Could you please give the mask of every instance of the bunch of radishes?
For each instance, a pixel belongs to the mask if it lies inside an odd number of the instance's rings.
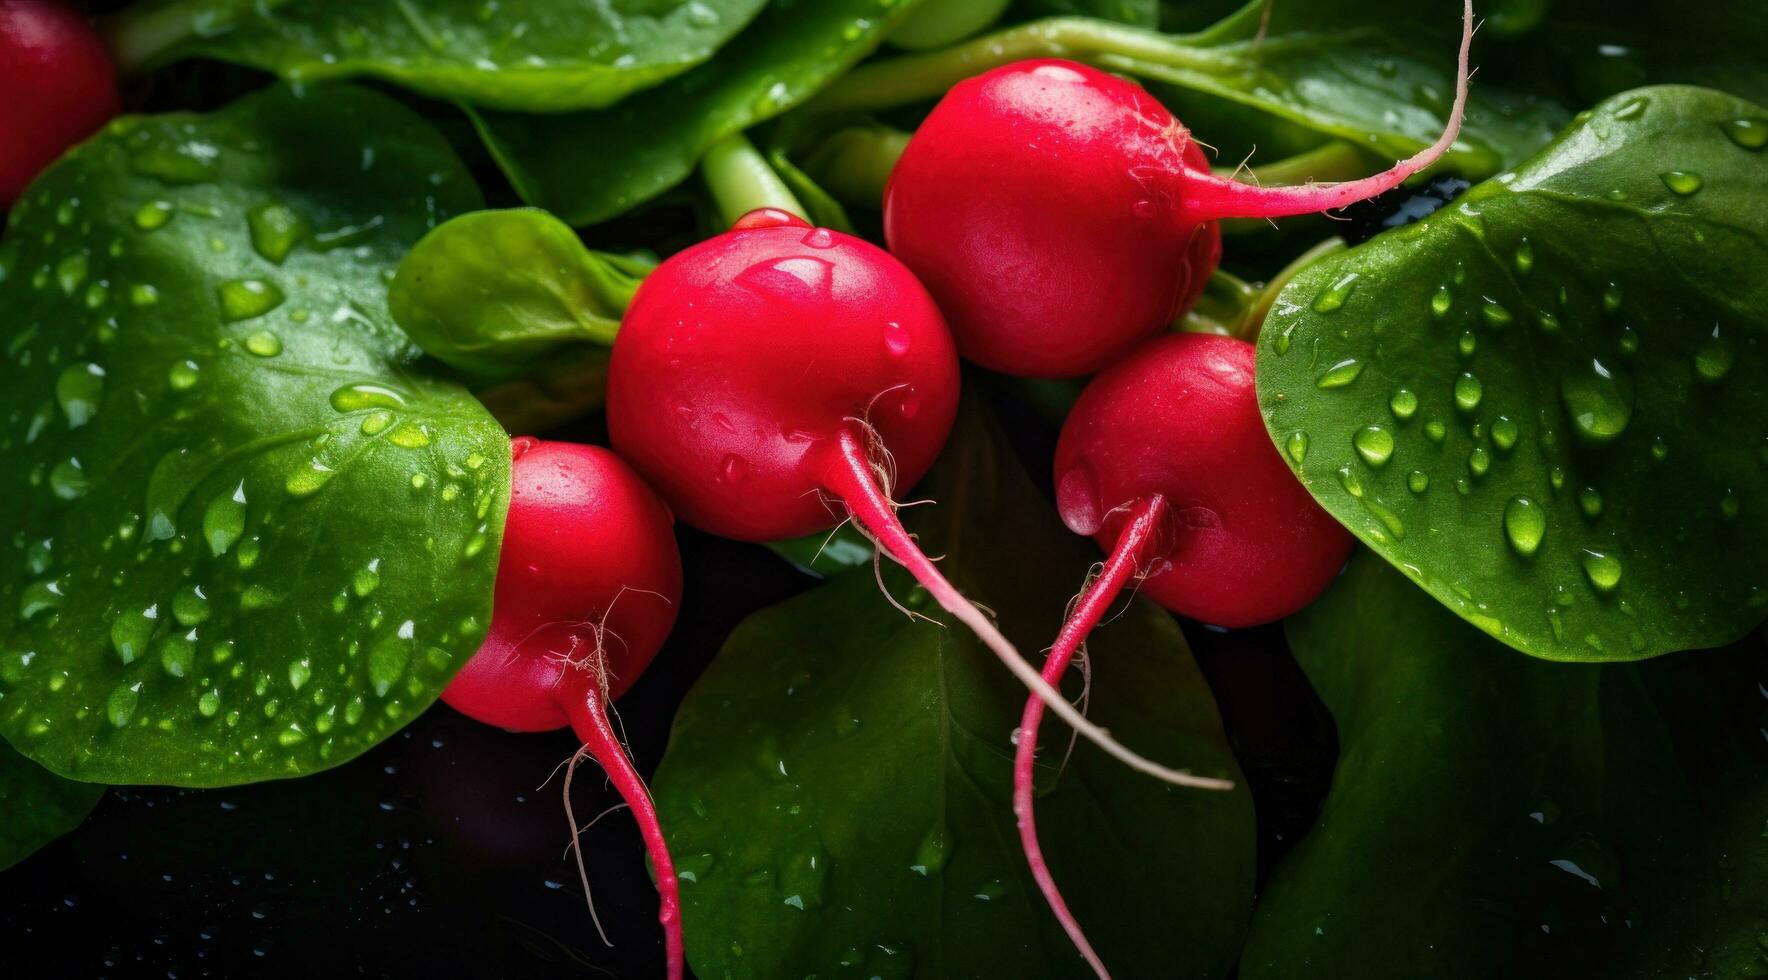
[[[656,655],[675,619],[682,578],[673,515],[710,532],[752,542],[785,539],[853,520],[1031,688],[1017,742],[1014,804],[1028,861],[1055,915],[1100,976],[1106,972],[1064,903],[1039,852],[1032,809],[1032,766],[1045,707],[1126,762],[1173,782],[1215,789],[1227,784],[1164,768],[1129,752],[1082,716],[1055,688],[1076,650],[1123,588],[1132,583],[1170,610],[1227,627],[1279,619],[1311,601],[1339,571],[1353,540],[1298,484],[1267,437],[1255,399],[1253,346],[1242,340],[1202,335],[1157,335],[1196,300],[1221,255],[1220,218],[1281,216],[1332,209],[1392,188],[1439,157],[1455,139],[1466,95],[1469,3],[1454,111],[1438,143],[1381,174],[1344,184],[1264,188],[1213,175],[1187,129],[1140,87],[1089,67],[1059,59],[1015,62],[954,86],[918,130],[891,176],[884,205],[888,251],[773,209],[751,212],[726,233],[672,256],[648,277],[622,323],[609,370],[608,419],[614,449],[515,439],[513,486],[489,636],[443,697],[471,717],[512,730],[573,729],[631,807],[656,870],[670,977],[684,969],[677,881],[654,807],[605,711]],[[952,588],[899,522],[891,494],[922,477],[944,445],[958,407],[959,355],[999,372],[1033,378],[1097,375],[1064,424],[1056,455],[1057,506],[1070,529],[1095,538],[1110,554],[1057,638],[1040,677],[983,612]],[[21,66],[19,77],[0,77],[0,204],[10,203],[41,167],[118,110],[110,64],[89,25],[53,4],[0,1],[0,65]]]

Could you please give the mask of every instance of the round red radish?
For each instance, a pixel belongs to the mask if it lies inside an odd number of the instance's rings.
[[[61,4],[36,0],[0,0],[0,209],[11,205],[41,170],[120,111],[114,68],[99,35],[84,17]]]
[[[513,441],[512,491],[496,583],[492,621],[485,642],[443,692],[443,701],[478,721],[517,731],[548,731],[569,725],[627,802],[640,827],[657,876],[671,978],[683,975],[678,884],[650,796],[607,717],[607,705],[630,687],[660,649],[676,618],[683,579],[671,512],[637,474],[610,451],[597,447],[520,438]]]
[[[763,541],[808,534],[849,517],[910,572],[943,608],[971,629],[1012,672],[1076,730],[1131,766],[1176,783],[1194,779],[1131,753],[1086,719],[1031,668],[989,618],[957,592],[919,548],[895,514],[890,491],[918,480],[943,446],[956,415],[960,379],[955,349],[939,311],[911,272],[884,251],[849,235],[811,226],[783,211],[765,210],[746,215],[728,232],[671,256],[647,277],[624,318],[611,355],[607,412],[612,442],[691,525],[736,539]]]
[[[884,200],[884,227],[890,250],[923,279],[947,316],[962,355],[987,368],[1023,377],[1071,377],[1097,372],[1193,305],[1221,255],[1217,219],[1273,217],[1333,209],[1386,191],[1442,156],[1458,133],[1466,94],[1467,48],[1473,24],[1468,0],[1456,100],[1445,131],[1436,144],[1381,174],[1346,183],[1264,188],[1214,175],[1191,133],[1149,93],[1133,83],[1071,60],[1043,59],[1011,63],[953,86],[916,131],[891,174]]]
[[[1319,506],[1286,465],[1265,430],[1254,389],[1254,346],[1246,341],[1205,334],[1169,334],[1149,342],[1093,380],[1082,393],[1063,427],[1055,458],[1057,504],[1066,525],[1112,549],[1135,503],[1155,494],[1163,495],[1171,516],[1170,549],[1154,557],[1162,564],[1142,585],[1142,594],[1181,614],[1220,626],[1241,627],[1272,621],[1296,611],[1316,597],[1337,574],[1353,545],[1351,535]]]
[[[657,486],[685,522],[723,536],[752,541],[782,540],[829,527],[844,515],[822,499],[837,435],[869,426],[894,460],[896,485],[907,487],[924,474],[945,442],[956,413],[960,382],[955,352],[941,314],[913,274],[876,246],[839,232],[813,227],[781,211],[748,215],[732,230],[672,256],[647,277],[626,315],[612,351],[607,412],[613,445]]]

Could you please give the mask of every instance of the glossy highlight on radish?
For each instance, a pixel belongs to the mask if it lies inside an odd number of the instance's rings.
[[[613,445],[661,491],[684,522],[739,540],[763,541],[802,536],[849,519],[909,570],[940,606],[973,631],[1014,674],[1076,730],[1127,764],[1174,783],[1195,784],[1197,777],[1144,760],[1089,722],[1031,667],[984,613],[958,593],[920,549],[896,515],[891,491],[920,479],[945,443],[957,410],[960,379],[956,352],[940,312],[912,273],[883,250],[850,235],[811,226],[783,210],[761,209],[738,220],[732,230],[682,251],[659,265],[639,289],[616,338],[609,370],[608,420]]]
[[[81,14],[61,4],[39,0],[0,0],[0,209],[12,205],[38,173],[78,141],[91,134],[121,110],[112,61],[95,29]]]
[[[670,511],[642,479],[614,453],[598,447],[517,437],[513,442],[512,490],[495,589],[492,623],[484,643],[441,695],[449,705],[476,720],[514,731],[549,731],[569,725],[584,745],[568,768],[564,794],[580,873],[585,867],[570,809],[570,778],[585,754],[601,765],[637,820],[656,874],[669,977],[681,978],[684,964],[678,884],[650,794],[610,722],[606,707],[630,687],[662,646],[677,616],[683,574]]]
[[[1047,657],[1042,677],[1056,684],[1081,645],[1127,584],[1140,582],[1140,591],[1168,609],[1215,625],[1241,627],[1273,621],[1301,609],[1326,589],[1348,558],[1354,539],[1306,492],[1269,439],[1258,405],[1254,383],[1255,348],[1244,340],[1180,332],[1151,340],[1088,384],[1064,424],[1055,455],[1056,501],[1063,520],[1074,532],[1094,537],[1109,554],[1100,573],[1086,586]],[[1023,847],[1035,879],[1064,928],[1099,975],[1107,974],[1054,883],[1038,843],[1033,805],[1034,758],[1044,705],[1029,698],[1023,713],[1015,757],[1014,806]]]
[[[963,357],[993,370],[1024,377],[1073,377],[1097,372],[1192,306],[1220,258],[1220,218],[1273,218],[1335,209],[1389,190],[1442,157],[1459,133],[1467,92],[1473,8],[1466,0],[1455,98],[1445,129],[1436,143],[1379,174],[1348,182],[1265,188],[1214,174],[1189,130],[1144,89],[1131,82],[1074,61],[1035,58],[1006,65],[954,85],[917,130],[890,176],[884,200],[884,227],[890,250],[921,278],[944,311]]]

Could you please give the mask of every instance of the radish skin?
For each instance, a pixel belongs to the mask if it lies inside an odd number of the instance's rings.
[[[923,554],[896,516],[889,489],[919,480],[943,446],[955,417],[960,379],[955,351],[941,314],[915,277],[887,253],[855,237],[810,225],[782,210],[764,209],[739,220],[733,230],[685,250],[661,264],[638,291],[614,345],[609,376],[608,417],[613,445],[659,489],[685,522],[738,540],[769,541],[810,534],[849,516],[923,585],[942,608],[970,628],[1019,679],[1079,733],[1138,770],[1177,784],[1214,787],[1218,782],[1156,764],[1132,752],[1087,720],[1038,674],[987,616],[961,595]]]
[[[608,705],[629,688],[658,652],[675,621],[683,575],[669,511],[639,476],[612,452],[596,447],[518,438],[512,441],[512,491],[497,577],[492,620],[485,642],[442,693],[443,701],[472,718],[514,731],[549,731],[569,725],[584,746],[571,760],[564,786],[566,815],[572,830],[572,847],[587,890],[587,876],[569,796],[574,767],[586,754],[596,760],[633,813],[656,875],[669,978],[679,980],[685,970],[678,881],[651,796],[609,720]]]
[[[945,312],[962,355],[986,368],[1021,377],[1075,377],[1096,373],[1175,320],[1193,305],[1220,258],[1220,219],[1271,218],[1335,209],[1386,191],[1441,158],[1459,136],[1468,90],[1468,59],[1473,27],[1471,0],[1465,0],[1453,106],[1436,142],[1379,174],[1345,182],[1262,187],[1212,173],[1193,134],[1142,87],[1096,68],[1055,57],[1012,62],[951,87],[911,138],[885,187],[884,228],[890,250],[921,278]]]
[[[38,0],[0,0],[0,137],[0,211],[12,205],[41,170],[121,111],[113,64],[96,30],[83,16],[63,4]]]

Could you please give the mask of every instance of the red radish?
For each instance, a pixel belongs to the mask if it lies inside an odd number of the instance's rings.
[[[549,731],[569,725],[585,744],[572,760],[565,784],[566,810],[570,817],[570,775],[586,753],[601,765],[637,820],[656,873],[669,976],[682,977],[683,955],[678,884],[651,797],[609,721],[606,706],[625,692],[655,656],[675,622],[683,575],[670,511],[642,479],[613,452],[597,447],[519,437],[513,441],[512,491],[495,590],[493,617],[486,640],[441,695],[449,705],[479,721],[517,731]],[[572,818],[573,840],[580,872],[585,870]]]
[[[646,278],[622,322],[610,362],[607,410],[612,442],[660,491],[687,523],[733,539],[767,541],[809,534],[848,515],[892,557],[907,567],[940,605],[975,632],[1008,667],[1071,726],[1136,768],[1177,783],[1197,783],[1196,777],[1155,765],[1124,748],[1083,717],[1025,661],[989,619],[947,582],[902,526],[889,495],[894,485],[908,486],[924,474],[945,442],[957,410],[960,379],[953,343],[938,309],[913,275],[883,250],[850,235],[811,226],[784,211],[766,209],[744,216],[730,231],[671,256]]]
[[[1255,347],[1246,341],[1213,335],[1181,333],[1156,337],[1095,378],[1081,394],[1064,425],[1055,454],[1056,504],[1066,524],[1077,533],[1093,536],[1109,553],[1102,572],[1086,587],[1045,662],[1044,679],[1058,682],[1073,655],[1125,585],[1140,579],[1142,593],[1177,613],[1233,628],[1268,622],[1297,611],[1326,589],[1348,557],[1353,537],[1318,505],[1280,457],[1263,424],[1254,386]],[[1033,811],[1033,763],[1044,704],[1033,697],[1025,706],[1016,752],[1014,806],[1026,855],[1042,891],[1064,928],[1102,977],[1105,971],[1064,903],[1040,853]]]
[[[42,169],[121,110],[113,65],[97,32],[85,18],[61,4],[36,0],[0,0],[0,131],[0,208],[9,207]]]
[[[889,250],[920,277],[948,317],[961,354],[986,368],[1024,377],[1069,377],[1095,373],[1193,305],[1220,257],[1218,218],[1275,218],[1337,208],[1389,190],[1442,156],[1458,135],[1466,97],[1472,10],[1467,0],[1456,95],[1446,128],[1435,144],[1382,173],[1350,182],[1264,188],[1212,174],[1189,130],[1140,86],[1094,68],[1060,59],[1025,60],[1003,66],[953,86],[915,133],[889,178],[883,207]]]

